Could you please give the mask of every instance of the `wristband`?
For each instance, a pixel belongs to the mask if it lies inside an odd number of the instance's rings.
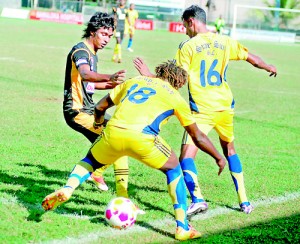
[[[94,127],[98,127],[103,125],[103,123],[98,123],[94,121],[93,125]]]

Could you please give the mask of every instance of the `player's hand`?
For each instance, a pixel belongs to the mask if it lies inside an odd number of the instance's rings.
[[[271,74],[268,76],[272,76],[276,77],[277,75],[277,70],[275,66],[271,65],[269,65],[269,71],[267,71]]]
[[[220,158],[222,159],[216,160],[216,162],[219,167],[218,175],[220,175],[222,172],[226,164],[226,160],[222,157]]]
[[[154,76],[150,71],[148,67],[145,63],[141,58],[138,57],[133,60],[133,62],[135,67],[141,75],[145,76],[154,77]]]
[[[107,120],[104,119],[104,116],[101,116],[100,119],[96,119],[95,117],[95,120],[93,124],[94,129],[97,129],[101,127],[106,125],[107,121]]]
[[[109,81],[110,82],[113,84],[115,84],[115,86],[124,82],[126,75],[126,70],[121,70],[111,75]]]

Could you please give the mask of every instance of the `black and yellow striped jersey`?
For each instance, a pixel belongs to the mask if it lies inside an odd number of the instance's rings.
[[[124,5],[124,7],[117,6],[119,7],[113,7],[113,13],[115,14],[117,23],[116,28],[117,33],[119,31],[124,31],[125,25],[125,20],[127,16],[127,10]]]
[[[92,98],[95,90],[95,83],[82,81],[82,78],[78,70],[79,66],[83,64],[88,64],[91,71],[97,72],[97,65],[98,59],[96,54],[94,50],[90,47],[88,43],[84,42],[80,42],[72,48],[67,57],[65,74],[64,95],[63,107],[63,111],[72,117],[74,117],[80,112],[84,112],[89,114],[93,114],[95,105]]]

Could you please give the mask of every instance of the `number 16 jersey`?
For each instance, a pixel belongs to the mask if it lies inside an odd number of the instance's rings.
[[[232,109],[234,106],[234,101],[232,93],[226,79],[226,70],[230,59],[231,60],[246,60],[248,56],[248,50],[243,45],[227,36],[214,34],[214,33],[209,32],[199,34],[192,38],[186,41],[181,43],[175,57],[176,64],[185,69],[189,75],[188,85],[189,95],[189,100],[191,111],[199,113],[199,112],[212,111],[222,111]]]

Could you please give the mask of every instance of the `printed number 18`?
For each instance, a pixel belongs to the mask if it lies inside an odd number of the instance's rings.
[[[124,99],[128,97],[128,100],[133,103],[139,104],[145,102],[149,99],[149,97],[156,94],[156,92],[154,89],[147,87],[141,87],[138,91],[134,92],[133,91],[139,86],[136,84],[134,84],[127,92],[126,96],[122,99],[122,103]]]

